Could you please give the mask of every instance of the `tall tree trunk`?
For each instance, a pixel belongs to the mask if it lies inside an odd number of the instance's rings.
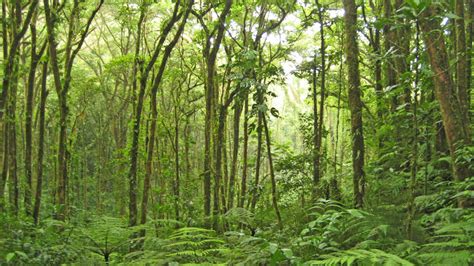
[[[66,197],[68,180],[67,163],[67,120],[68,116],[67,95],[63,89],[59,97],[60,112],[59,125],[60,129],[59,134],[58,165],[59,167],[58,171],[59,175],[58,181],[57,202],[59,204],[59,208],[57,218],[60,220],[64,220],[67,214]]]
[[[413,117],[413,131],[411,163],[410,192],[410,200],[408,206],[408,218],[406,232],[407,230],[407,236],[409,239],[413,239],[413,221],[415,217],[416,180],[417,176],[418,168],[418,101],[419,67],[419,24],[417,20],[416,25],[415,54],[415,71],[414,90],[413,109],[412,107]]]
[[[14,72],[12,76],[8,101],[7,106],[7,114],[8,120],[6,124],[8,132],[8,144],[9,142],[8,151],[8,176],[10,180],[10,199],[11,209],[14,215],[18,215],[19,207],[19,186],[17,168],[17,152],[16,129],[16,112],[17,90],[18,83],[17,76],[19,71],[17,63],[14,68]]]
[[[396,58],[395,58],[397,74],[398,83],[403,87],[402,101],[397,101],[404,103],[406,112],[410,111],[411,95],[411,90],[409,84],[404,77],[404,73],[407,73],[409,70],[409,64],[407,60],[410,52],[410,39],[411,37],[409,24],[401,16],[397,16],[396,22],[401,26],[396,30]],[[400,0],[396,0],[394,5],[395,10],[400,10],[403,6],[404,1]]]
[[[214,216],[219,215],[219,208],[220,208],[218,199],[221,195],[218,193],[226,193],[223,190],[219,191],[221,187],[222,177],[222,159],[223,145],[225,145],[223,141],[225,132],[225,122],[227,114],[227,108],[222,103],[219,107],[219,113],[217,133],[216,144],[216,152],[215,169],[214,192],[213,196],[214,198]],[[218,218],[214,217],[214,228],[218,229],[217,219]],[[225,208],[225,201],[222,202],[222,207]]]
[[[157,105],[156,96],[163,77],[164,72],[169,58],[173,49],[180,38],[192,6],[194,2],[193,0],[189,0],[188,5],[183,18],[174,37],[166,47],[160,64],[158,72],[154,79],[153,85],[151,89],[151,106],[152,116],[148,143],[146,167],[146,173],[144,183],[144,189],[142,203],[142,211],[141,222],[142,224],[146,222],[147,207],[148,201],[148,192],[150,188],[150,181],[152,173],[152,165],[154,149],[156,125],[157,121]],[[164,29],[160,43],[162,44],[171,30],[174,24],[176,24],[179,19],[178,10],[180,2],[178,1],[175,6],[173,16]],[[179,199],[179,149],[178,145],[179,135],[175,134],[177,139],[175,143],[176,167],[177,174],[174,186],[174,190],[176,201]],[[179,220],[179,205],[176,205],[175,210],[176,219]],[[176,133],[177,133],[179,126],[177,121],[176,124]],[[140,97],[143,97],[141,88],[140,93]],[[159,48],[162,48],[159,43]]]
[[[242,169],[241,190],[240,196],[239,207],[243,208],[245,204],[245,200],[247,196],[247,185],[248,163],[248,95],[245,96],[244,105],[244,112],[243,133],[244,133],[243,140],[243,149],[242,153],[243,159],[242,157],[243,162]]]
[[[22,40],[27,30],[31,20],[36,10],[38,4],[38,0],[33,0],[29,5],[25,19],[22,21],[22,7],[20,1],[12,2],[10,3],[15,5],[8,8],[8,1],[2,1],[2,39],[4,67],[3,71],[2,86],[2,90],[0,98],[0,131],[0,138],[2,141],[0,145],[3,149],[0,155],[4,156],[0,160],[3,164],[2,169],[2,175],[0,178],[0,210],[2,210],[4,202],[4,192],[7,181],[8,169],[8,144],[9,140],[8,133],[9,129],[4,116],[9,99],[8,95],[11,89],[12,83],[14,78],[17,60],[16,59],[20,46]],[[8,20],[7,10],[10,10],[10,20]],[[8,29],[12,30],[10,36]]]
[[[8,90],[2,89],[2,93],[0,101],[4,102],[0,106],[0,154],[0,162],[2,163],[0,181],[0,211],[4,211],[4,203],[5,205],[4,195],[7,178],[7,172],[5,171],[7,162],[6,150],[7,146],[6,129],[4,118],[4,103],[7,100],[3,94],[8,92],[6,91]],[[8,30],[2,30],[2,44],[3,48],[2,50],[3,54],[3,58],[8,58]],[[7,16],[7,8],[6,10],[7,1],[2,1],[2,29],[8,29]],[[3,79],[2,81],[2,86],[6,86]],[[2,74],[6,75],[6,71]],[[3,88],[7,87],[2,87]]]
[[[242,111],[241,102],[236,102],[234,106],[233,125],[233,140],[232,157],[230,177],[229,183],[228,202],[228,210],[232,209],[234,206],[235,182],[236,178],[237,167],[237,163],[239,147],[240,122],[240,118]]]
[[[265,132],[266,143],[268,160],[270,173],[271,183],[272,204],[276,214],[277,218],[278,225],[280,230],[283,229],[282,219],[278,205],[277,185],[275,176],[274,171],[272,155],[271,150],[271,143],[269,131],[268,126],[265,115],[263,115],[263,124]]]
[[[468,8],[469,23],[466,27],[467,30],[469,34],[467,44],[466,50],[467,54],[467,95],[468,97],[467,102],[467,106],[470,107],[471,105],[471,95],[472,87],[471,89],[472,81],[472,60],[474,49],[473,51],[474,33],[474,0],[466,0]],[[471,116],[468,117],[471,119]]]
[[[189,182],[191,174],[192,168],[190,156],[190,140],[191,128],[190,124],[189,117],[187,114],[186,117],[184,128],[184,135],[183,137],[185,142],[184,145],[185,168],[185,178],[186,182]]]
[[[205,126],[204,172],[204,215],[209,218],[211,211],[211,153],[212,149],[211,140],[213,119],[215,106],[214,107],[215,87],[215,67],[217,54],[224,36],[226,25],[226,19],[231,10],[232,0],[226,0],[224,8],[219,16],[219,22],[214,29],[213,32],[218,31],[212,43],[211,40],[212,36],[207,36],[206,45],[203,53],[206,61],[206,65],[207,75],[205,84],[206,88],[206,103]],[[219,183],[215,174],[214,177],[214,192],[214,196],[213,213],[216,218],[219,212]],[[213,225],[216,225],[215,220]]]
[[[345,45],[345,49],[348,71],[348,76],[349,86],[348,91],[349,101],[349,107],[351,115],[352,154],[353,168],[353,181],[354,201],[356,208],[361,208],[363,205],[363,200],[365,187],[364,172],[364,142],[362,116],[362,105],[360,89],[360,79],[358,55],[359,54],[357,40],[357,9],[354,0],[344,0],[344,8],[345,12],[344,19],[345,34],[346,40]]]
[[[313,202],[320,196],[318,192],[318,188],[321,175],[321,157],[322,135],[324,112],[325,90],[326,61],[325,54],[326,50],[325,43],[324,28],[323,11],[321,6],[318,0],[316,0],[318,17],[320,25],[320,46],[321,68],[320,74],[321,78],[321,88],[319,110],[319,118],[318,120],[317,115],[316,107],[317,109],[316,96],[316,83],[315,70],[313,70],[313,111],[314,119],[313,123],[314,145],[314,157],[313,168],[314,166],[313,175]]]
[[[468,177],[472,176],[468,163],[464,162],[458,155],[456,151],[458,147],[462,147],[471,144],[471,134],[467,132],[463,122],[465,116],[457,98],[455,92],[455,86],[450,74],[448,57],[443,34],[437,16],[437,11],[431,6],[425,10],[422,14],[420,25],[426,47],[429,60],[433,73],[435,95],[440,105],[442,119],[450,152],[452,159],[453,173],[456,180],[461,181]],[[468,207],[462,199],[459,203],[462,207]]]
[[[157,59],[161,52],[161,49],[168,35],[176,21],[179,19],[178,12],[180,1],[177,1],[174,7],[172,18],[168,22],[162,32],[149,62],[144,67],[139,58],[142,26],[147,8],[150,3],[145,3],[141,8],[140,18],[137,25],[138,29],[135,57],[136,63],[139,67],[141,72],[137,102],[135,110],[133,123],[132,142],[130,153],[130,165],[128,177],[129,179],[129,226],[135,226],[137,223],[138,212],[137,199],[138,190],[137,185],[138,181],[137,176],[139,141],[143,108],[149,75],[154,66]],[[145,190],[143,194],[143,198],[146,202],[144,207],[142,199],[142,212],[141,221],[146,219],[146,210],[148,199],[148,194],[149,180],[151,173],[151,159],[146,161],[146,174],[144,182]],[[156,92],[152,92],[151,99],[152,116],[156,109],[156,97]],[[145,145],[154,145],[154,129],[152,124],[152,135],[150,135],[148,141]],[[153,148],[147,147],[147,158],[151,158],[152,154]],[[157,91],[159,83],[155,85],[151,91]],[[134,87],[135,85],[138,77],[134,76]],[[135,75],[139,70],[135,71]]]
[[[8,179],[8,171],[9,147],[8,134],[9,132],[6,121],[5,122],[2,126],[3,130],[3,146],[2,144],[3,149],[2,156],[3,156],[2,161],[3,165],[2,166],[2,176],[1,183],[2,181],[1,188],[1,195],[0,193],[1,201],[0,203],[3,211],[4,210],[6,209],[6,203],[4,198],[5,190]]]
[[[45,115],[46,101],[48,93],[47,86],[47,78],[48,62],[44,63],[43,62],[41,91],[39,111],[39,120],[38,143],[37,170],[37,180],[36,187],[35,200],[33,214],[34,223],[38,225],[39,219],[40,210],[42,194],[43,172],[44,141],[45,127]]]
[[[38,4],[38,0],[33,0],[30,4],[25,18],[22,22],[22,17],[21,2],[17,1],[11,3],[15,3],[15,7],[10,7],[11,12],[10,21],[13,31],[11,42],[10,43],[8,38],[7,7],[7,1],[2,1],[2,24],[3,44],[4,62],[5,60],[2,83],[2,94],[0,100],[0,120],[4,119],[3,118],[5,104],[8,99],[8,91],[15,65],[15,58],[17,55],[22,40],[29,26],[34,13]]]
[[[456,45],[457,51],[456,55],[457,59],[456,69],[457,83],[457,94],[459,101],[463,117],[464,126],[465,134],[469,137],[470,128],[469,106],[468,83],[468,70],[467,57],[471,57],[473,55],[467,55],[466,39],[465,28],[464,4],[464,0],[455,0],[455,12],[457,16],[455,20],[456,32]]]
[[[334,157],[334,175],[331,180],[331,192],[332,198],[339,201],[341,199],[341,195],[338,183],[338,155],[339,133],[340,118],[341,104],[341,97],[343,86],[343,65],[342,54],[341,57],[339,71],[339,81],[337,101],[336,125],[335,134]],[[342,159],[341,162],[342,164]]]
[[[251,211],[254,212],[259,197],[260,175],[261,160],[262,148],[262,126],[263,115],[264,115],[261,110],[258,110],[257,127],[257,149],[255,171],[255,180],[253,186],[253,193],[250,208]],[[259,96],[263,92],[257,92],[259,95],[258,97],[259,99],[263,96]],[[260,100],[257,103],[260,104],[264,101]]]
[[[33,105],[33,101],[35,81],[36,68],[39,61],[36,52],[36,30],[35,21],[33,21],[30,26],[31,36],[31,56],[30,67],[28,77],[28,81],[26,94],[26,98],[25,131],[25,174],[26,180],[25,195],[24,201],[26,214],[28,217],[31,213],[31,202],[32,180],[32,127]]]
[[[312,104],[313,112],[313,153],[313,181],[312,196],[313,202],[317,199],[319,192],[320,167],[319,163],[318,144],[318,119],[317,96],[317,85],[316,54],[314,57],[313,64],[314,64],[312,72],[312,83],[313,91],[312,95],[313,105]]]
[[[377,104],[377,116],[380,121],[382,121],[383,116],[382,93],[383,95],[382,72],[382,60],[379,58],[382,56],[381,51],[381,44],[380,29],[375,27],[373,28],[371,27],[369,28],[370,32],[372,49],[376,57],[375,62],[374,76],[375,80],[376,106]],[[375,12],[376,8],[375,3],[371,0],[369,1],[371,9]],[[379,140],[379,147],[382,148],[382,140]],[[376,14],[376,20],[380,19]],[[365,6],[363,6],[363,7],[365,11]]]
[[[140,94],[137,100],[136,95],[138,79],[138,72],[142,70],[142,65],[143,63],[140,58],[140,47],[142,36],[142,26],[145,18],[146,6],[141,6],[140,16],[137,25],[137,33],[134,58],[132,90],[133,90],[134,106],[134,118],[132,122],[133,123],[132,140],[130,151],[130,165],[128,174],[129,188],[129,226],[135,226],[137,223],[137,168],[138,144],[141,115],[143,103],[144,90],[140,89]]]
[[[385,66],[386,86],[392,89],[397,85],[396,78],[395,63],[393,59],[393,55],[395,47],[396,47],[395,43],[397,38],[395,30],[391,29],[391,23],[385,23],[383,28],[384,38],[384,47],[385,53],[390,53],[389,57],[386,61]],[[383,6],[384,8],[384,18],[389,22],[393,17],[392,16],[393,11],[392,2],[391,0],[384,0]],[[391,97],[391,111],[394,112],[396,107],[398,104],[396,97]]]
[[[77,23],[82,9],[78,0],[74,0],[68,26],[68,31],[64,56],[64,76],[62,80],[59,67],[59,59],[57,53],[57,44],[55,28],[58,21],[57,17],[58,9],[58,3],[54,1],[53,10],[51,8],[48,0],[44,0],[44,6],[50,59],[54,80],[55,87],[58,97],[59,111],[60,109],[59,120],[59,138],[57,162],[58,171],[57,200],[58,213],[54,214],[58,220],[65,220],[67,215],[67,209],[68,163],[69,156],[67,149],[67,131],[68,109],[67,97],[70,86],[72,69],[74,61],[82,47],[89,31],[89,29],[95,16],[103,4],[105,0],[100,0],[99,4],[94,9],[84,25],[77,42],[73,43],[73,39],[76,34]]]
[[[180,203],[179,205],[180,199],[180,164],[179,160],[180,158],[179,153],[180,149],[179,136],[179,118],[177,112],[177,106],[174,107],[175,125],[174,140],[175,154],[174,152],[175,158],[175,178],[173,188],[174,186],[175,206],[175,218],[176,220],[180,220]]]

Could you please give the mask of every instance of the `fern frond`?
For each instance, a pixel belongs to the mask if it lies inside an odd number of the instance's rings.
[[[305,263],[305,265],[352,265],[357,262],[363,265],[373,265],[377,263],[382,263],[385,265],[394,265],[411,266],[415,265],[411,262],[395,255],[386,252],[381,250],[375,249],[366,250],[362,249],[352,249],[354,250],[349,250],[337,252],[326,255],[321,256],[322,259],[318,260],[312,260]]]

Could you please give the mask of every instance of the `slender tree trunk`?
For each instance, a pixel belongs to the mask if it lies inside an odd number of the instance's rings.
[[[354,0],[344,0],[344,7],[345,13],[344,17],[345,21],[345,34],[346,40],[345,45],[345,49],[348,71],[349,89],[348,87],[349,107],[351,115],[352,154],[353,168],[353,181],[354,201],[356,208],[362,208],[365,187],[364,172],[364,142],[362,116],[362,105],[360,89],[360,79],[358,55],[359,54],[357,40],[357,8]]]
[[[152,115],[149,138],[148,142],[146,168],[146,173],[144,183],[144,187],[142,203],[141,223],[144,224],[146,220],[148,200],[148,194],[150,187],[150,181],[152,173],[152,165],[154,150],[156,126],[158,114],[156,96],[169,58],[173,49],[180,38],[192,6],[194,1],[190,0],[183,19],[178,28],[178,30],[171,41],[166,47],[160,64],[158,72],[154,79],[153,85],[151,89],[151,97],[150,106]],[[178,14],[179,0],[175,5],[175,7],[172,18],[167,24],[163,32],[157,49],[160,49],[170,31],[179,18]],[[179,149],[177,139],[175,144],[176,162],[176,169],[177,173],[174,188],[175,200],[178,201],[179,197]],[[139,103],[138,107],[143,104],[144,90],[146,86],[146,80],[142,82],[139,97]],[[175,211],[176,219],[179,220],[179,203],[175,207]],[[176,132],[178,129],[180,125],[176,124]],[[136,161],[135,163],[135,179],[136,177]],[[138,132],[135,132],[137,138],[138,140]],[[176,139],[180,136],[176,134]],[[140,118],[137,116],[138,122]]]
[[[207,72],[206,83],[206,103],[205,126],[205,138],[204,161],[204,215],[209,218],[211,209],[211,163],[212,165],[211,156],[212,147],[211,142],[212,128],[215,105],[214,107],[215,87],[215,67],[218,51],[225,33],[226,24],[225,26],[226,19],[229,14],[232,3],[232,0],[226,0],[224,8],[219,17],[219,22],[214,30],[218,31],[211,46],[211,37],[210,35],[206,41],[206,46],[203,53],[206,60],[206,68]],[[217,177],[214,175],[215,188],[214,189],[214,198],[213,213],[215,217],[219,212],[219,198],[218,193],[219,189],[219,185],[216,181]],[[216,221],[214,219],[214,225],[216,225]]]
[[[0,107],[0,156],[0,162],[2,163],[0,181],[0,211],[4,211],[5,200],[4,197],[5,188],[7,180],[7,172],[5,171],[7,162],[6,150],[8,141],[7,142],[6,133],[7,132],[4,117],[4,103],[6,100],[6,95],[4,96],[3,94],[7,94],[7,92],[4,81],[5,77],[7,74],[6,72],[2,73],[5,75],[2,81],[2,93],[0,101],[4,102]],[[2,1],[2,30],[2,34],[3,58],[8,58],[8,46],[9,42],[8,37],[8,32],[6,29],[8,28],[7,17],[7,8],[6,10],[7,1]]]
[[[415,55],[416,58],[415,65],[414,95],[413,104],[412,112],[413,110],[413,131],[411,165],[410,191],[411,195],[408,210],[407,235],[408,239],[413,239],[413,221],[415,217],[415,209],[416,187],[416,180],[418,169],[418,95],[419,73],[419,26],[417,20],[416,25]]]
[[[31,37],[31,59],[29,72],[28,79],[27,98],[26,105],[25,128],[25,171],[26,181],[27,185],[25,189],[25,209],[27,215],[31,215],[31,209],[32,179],[32,128],[33,106],[34,89],[35,85],[36,70],[42,55],[46,49],[47,42],[45,41],[37,54],[36,49],[36,16],[30,25]]]
[[[234,107],[233,128],[233,144],[232,155],[231,170],[229,183],[228,202],[228,210],[232,209],[234,206],[235,182],[236,178],[237,167],[237,163],[239,147],[240,122],[240,117],[242,112],[241,103],[237,101]]]
[[[58,3],[54,1],[53,10],[50,7],[49,0],[44,0],[44,7],[50,58],[53,74],[55,87],[58,97],[59,108],[60,112],[59,117],[59,138],[57,162],[58,166],[58,177],[57,198],[58,211],[55,215],[57,219],[62,220],[66,219],[68,209],[67,204],[68,172],[68,161],[69,157],[67,149],[67,130],[68,110],[67,97],[71,81],[71,74],[74,61],[82,46],[88,33],[93,20],[104,2],[104,0],[101,0],[88,18],[81,33],[78,41],[73,43],[73,36],[78,25],[76,25],[81,11],[79,0],[74,0],[68,26],[68,31],[65,50],[64,71],[64,78],[61,79],[57,49],[56,33],[55,30],[57,21]],[[73,49],[73,45],[76,47]]]
[[[159,55],[168,34],[178,18],[177,14],[180,2],[178,0],[175,5],[171,20],[167,23],[161,34],[150,61],[149,61],[145,68],[139,58],[141,37],[142,33],[142,27],[148,3],[145,3],[141,8],[140,16],[137,27],[138,27],[137,41],[135,53],[135,62],[141,70],[140,84],[134,116],[133,124],[132,141],[130,152],[130,165],[128,177],[129,181],[129,226],[133,226],[137,225],[138,212],[137,201],[138,188],[137,187],[137,172],[139,141],[143,108],[149,75]],[[142,215],[141,219],[146,219],[146,204],[148,200],[148,189],[150,181],[149,180],[151,173],[151,161],[147,160],[147,164],[146,171],[150,171],[146,175],[144,182],[145,189],[143,197],[146,201],[144,207],[142,202]],[[151,106],[153,115],[153,108],[156,108],[156,92],[152,92]],[[153,131],[148,142],[148,145],[154,145],[154,133]],[[147,158],[151,158],[150,152],[154,151],[148,147],[147,150]],[[136,90],[136,82],[137,76],[134,76],[134,85]],[[152,87],[152,90],[157,90],[159,84],[156,84],[156,89]],[[135,69],[134,73],[135,75],[139,72]]]
[[[39,111],[39,120],[38,143],[37,170],[37,178],[35,200],[33,214],[34,223],[38,225],[39,219],[40,210],[42,194],[43,172],[44,141],[45,127],[45,115],[46,101],[48,93],[47,86],[47,78],[48,62],[43,63],[43,67],[40,102]]]
[[[324,30],[325,26],[324,25],[323,10],[318,0],[316,0],[318,11],[318,17],[320,25],[320,46],[321,68],[320,74],[321,78],[321,88],[319,110],[319,119],[315,118],[314,122],[314,126],[317,127],[317,133],[316,128],[314,133],[316,138],[315,145],[315,160],[314,165],[318,167],[314,171],[314,175],[313,179],[316,184],[312,184],[317,186],[319,185],[319,181],[321,177],[321,158],[322,136],[324,124],[324,105],[325,99],[326,59],[326,51]],[[315,193],[313,196],[313,201],[317,199],[319,193],[317,193],[317,187]],[[316,101],[316,87],[315,85],[313,100]],[[316,108],[316,103],[313,103],[313,108]],[[314,116],[318,116],[316,112],[314,112]]]
[[[14,71],[13,76],[11,80],[9,96],[7,107],[8,108],[7,112],[8,122],[7,120],[8,140],[9,144],[8,151],[8,174],[10,181],[10,202],[12,211],[14,215],[18,215],[19,209],[19,186],[17,168],[17,152],[16,129],[16,112],[17,90],[18,82],[17,78],[18,72],[18,65],[16,65]]]
[[[190,157],[190,139],[191,129],[190,125],[189,116],[186,116],[185,124],[184,129],[184,136],[183,136],[185,141],[184,146],[185,166],[186,171],[185,172],[185,176],[186,182],[189,182],[190,180],[191,173],[192,169]]]
[[[209,218],[211,211],[211,151],[212,150],[211,143],[211,123],[213,115],[212,114],[212,91],[210,91],[211,86],[207,85],[206,92],[206,107],[204,137],[204,174],[203,172],[204,178],[204,215]]]
[[[29,73],[28,78],[28,82],[26,99],[25,130],[25,175],[26,179],[25,196],[24,201],[26,214],[28,217],[31,213],[31,202],[32,180],[32,125],[33,105],[33,101],[35,81],[36,67],[39,61],[36,54],[36,31],[35,22],[32,22],[30,26],[31,36],[31,57]]]
[[[10,6],[9,9],[11,13],[9,22],[7,19],[8,18],[7,11],[8,1],[2,1],[2,40],[4,65],[2,83],[2,90],[0,98],[0,130],[4,130],[0,134],[0,138],[4,137],[0,145],[4,150],[0,154],[4,157],[0,159],[3,164],[2,169],[2,174],[0,182],[0,210],[2,210],[4,202],[4,192],[7,181],[8,169],[8,153],[9,155],[8,146],[9,139],[8,134],[8,121],[5,121],[5,116],[4,116],[9,99],[9,95],[15,74],[16,67],[16,59],[20,46],[22,40],[26,32],[38,4],[38,0],[33,0],[29,5],[25,19],[22,21],[22,7],[20,1],[10,2],[15,6]],[[8,28],[12,28],[12,34],[9,36]]]
[[[283,229],[282,219],[278,205],[277,185],[275,176],[274,172],[272,155],[271,150],[271,143],[269,131],[268,126],[266,119],[266,118],[263,114],[263,122],[265,133],[268,160],[271,180],[271,184],[272,204],[276,214],[277,218],[278,225],[280,230]]]
[[[222,204],[221,213],[224,214],[228,211],[228,204],[227,199],[228,195],[227,193],[229,189],[229,180],[228,157],[228,133],[227,135],[228,129],[228,107],[226,107],[226,111],[224,128],[224,132],[222,142],[223,142],[222,149],[222,160],[223,174],[222,172],[223,179],[222,177],[223,182],[221,182],[221,198]]]
[[[338,157],[339,131],[340,120],[341,102],[341,97],[343,86],[343,63],[342,57],[340,62],[341,62],[339,70],[339,83],[337,103],[336,123],[334,153],[334,175],[332,179],[331,180],[331,186],[332,192],[331,190],[332,197],[336,200],[341,200],[341,195],[340,190],[338,184]]]
[[[260,183],[260,169],[261,165],[262,143],[262,126],[263,115],[262,111],[258,110],[257,127],[257,150],[255,172],[255,181],[253,187],[253,192],[250,209],[254,213],[255,209],[259,196],[260,192],[260,187],[259,189]],[[259,104],[264,101],[259,100]],[[257,93],[261,94],[261,92],[257,92]],[[260,98],[263,96],[257,96]]]
[[[405,109],[408,113],[410,111],[411,95],[411,90],[409,85],[406,81],[403,74],[409,72],[409,64],[407,60],[410,52],[410,40],[411,36],[410,31],[410,27],[408,23],[406,23],[405,19],[398,15],[396,22],[401,26],[396,30],[396,56],[395,58],[398,84],[403,87],[403,93],[401,102],[405,104]],[[394,8],[397,10],[401,9],[404,1],[400,0],[396,0]]]
[[[377,116],[380,122],[383,118],[383,109],[382,98],[383,94],[382,71],[382,60],[379,58],[382,56],[381,51],[381,38],[380,29],[372,26],[367,23],[369,27],[369,31],[371,39],[371,43],[373,51],[376,57],[375,62],[374,76],[375,80],[375,90],[376,96]],[[377,8],[372,0],[371,0],[369,2],[371,8],[374,13]],[[379,139],[378,142],[379,148],[382,148],[383,141]],[[378,20],[380,19],[378,15],[375,15],[375,19]],[[365,13],[365,6],[361,6],[364,8],[363,10]],[[365,20],[365,14],[364,17]]]
[[[2,174],[1,195],[2,199],[1,203],[2,205],[2,209],[5,210],[6,208],[6,203],[4,198],[5,190],[8,179],[8,169],[9,155],[8,157],[9,151],[9,143],[8,134],[9,132],[8,127],[6,121],[3,125],[3,151],[2,156],[3,154],[3,158],[2,164],[3,162],[2,169]]]
[[[214,216],[219,215],[219,208],[220,208],[218,199],[220,195],[219,193],[223,193],[226,191],[219,191],[221,187],[222,177],[222,155],[224,142],[223,142],[225,131],[225,123],[227,110],[225,106],[221,104],[219,110],[219,114],[216,144],[216,152],[215,169],[214,192],[213,196],[214,198]],[[216,223],[217,219],[215,216],[214,221],[214,228],[217,230],[218,226]],[[222,198],[222,207],[225,208],[224,198]]]
[[[396,78],[395,63],[392,57],[393,57],[394,50],[396,46],[395,44],[397,36],[396,35],[396,31],[391,29],[391,23],[385,23],[383,28],[384,38],[384,47],[385,53],[390,53],[389,57],[386,61],[385,65],[386,87],[393,89],[397,83]],[[393,10],[392,5],[392,0],[384,0],[383,6],[384,8],[384,18],[388,21],[392,19],[392,14]],[[391,97],[391,111],[394,112],[396,107],[398,104],[396,97]]]
[[[133,70],[133,81],[132,85],[134,94],[134,113],[132,137],[132,142],[130,150],[130,164],[128,176],[129,186],[129,226],[135,226],[137,223],[137,165],[138,145],[138,141],[142,108],[143,104],[144,90],[140,89],[140,94],[137,100],[135,97],[137,89],[138,73],[142,67],[142,63],[140,59],[140,47],[142,36],[142,27],[145,16],[146,7],[142,5],[137,27],[137,32],[134,63]]]
[[[180,164],[179,160],[180,158],[179,153],[180,149],[179,136],[179,120],[177,112],[177,108],[176,106],[174,107],[175,119],[174,145],[175,147],[175,179],[173,187],[174,187],[175,201],[175,218],[176,220],[180,220],[180,203],[179,205],[180,199]]]
[[[474,49],[473,51],[474,33],[474,0],[466,0],[468,7],[468,11],[469,21],[470,21],[466,27],[467,30],[469,34],[468,37],[467,45],[466,49],[467,55],[467,94],[468,98],[467,101],[468,111],[471,104],[471,95],[472,87],[471,89],[472,81],[472,60]],[[471,117],[469,114],[469,118],[471,119]]]
[[[56,215],[56,219],[64,221],[66,219],[68,211],[67,199],[68,185],[68,150],[67,133],[69,109],[67,96],[71,79],[72,57],[71,59],[72,44],[72,40],[79,10],[79,1],[74,1],[69,20],[68,33],[65,50],[65,71],[63,82],[60,78],[57,82],[58,86],[56,88],[58,97],[59,111],[59,134],[57,160],[58,166],[57,202],[58,208]],[[50,43],[50,49],[57,50],[56,31],[50,30],[53,39]],[[53,20],[46,19],[52,24],[51,28],[55,28],[56,14],[57,10],[54,10]],[[55,59],[51,58],[57,62],[57,56]],[[54,54],[51,51],[50,54]],[[56,55],[57,51],[54,52]]]
[[[10,83],[15,66],[15,60],[22,40],[27,30],[32,18],[38,4],[38,0],[33,0],[30,4],[25,18],[22,22],[21,12],[22,13],[20,1],[12,2],[16,4],[16,6],[10,8],[12,14],[10,17],[10,23],[12,23],[13,32],[11,41],[10,43],[8,37],[7,8],[7,1],[2,1],[2,24],[3,44],[4,62],[5,60],[2,83],[2,94],[0,100],[0,120],[4,119],[3,118],[5,104],[8,99],[8,95]],[[7,47],[9,43],[11,47]]]
[[[383,118],[382,96],[383,92],[382,79],[382,66],[381,61],[380,59],[376,59],[375,64],[375,71],[374,69],[375,75],[375,89],[377,104],[377,117],[378,117],[381,122]],[[374,52],[378,57],[381,56],[380,41],[380,31],[377,29],[375,33],[375,41]],[[383,142],[379,139],[379,147],[381,147]]]
[[[59,175],[58,182],[58,189],[57,193],[58,199],[57,203],[59,204],[59,212],[57,218],[60,220],[64,220],[67,212],[66,200],[67,186],[68,182],[67,161],[67,123],[68,113],[67,100],[67,96],[63,88],[63,91],[58,98],[59,99],[60,111],[59,125],[60,129],[59,134],[58,164],[59,168],[58,171]]]
[[[209,78],[206,87],[206,110],[205,114],[204,145],[204,174],[203,172],[204,180],[204,213],[205,217],[209,217],[211,212],[211,154],[212,146],[211,142],[212,124],[211,125],[213,115],[212,99],[213,92],[210,90],[214,87],[209,85]]]
[[[245,96],[244,105],[244,112],[243,133],[244,133],[243,140],[243,149],[242,153],[243,159],[242,173],[241,186],[241,192],[240,196],[239,207],[243,208],[245,204],[245,200],[247,196],[247,185],[248,163],[248,95]]]
[[[313,105],[313,146],[313,181],[312,196],[312,200],[315,201],[319,196],[320,167],[319,163],[318,142],[318,132],[319,134],[318,125],[318,119],[317,96],[317,85],[316,54],[314,57],[313,64],[314,64],[312,72],[312,79],[313,91],[312,95]]]

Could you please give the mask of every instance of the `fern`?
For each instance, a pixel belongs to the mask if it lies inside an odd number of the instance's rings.
[[[277,265],[298,264],[300,260],[297,256],[294,255],[292,250],[277,243],[271,242],[262,237],[256,236],[251,236],[238,232],[226,232],[227,240],[232,250],[229,263],[232,264],[237,263],[240,265]]]
[[[378,249],[372,249],[368,250],[360,249],[352,249],[348,250],[332,253],[328,255],[322,255],[321,259],[308,261],[304,264],[307,265],[361,265],[393,265],[410,266],[414,265],[413,263],[397,256]]]
[[[474,249],[474,214],[471,209],[448,208],[440,209],[432,214],[425,217],[425,221],[429,221],[428,228],[433,234],[428,238],[429,242],[422,245],[414,252],[409,256],[421,264],[438,265],[471,265],[474,261],[473,251]]]
[[[300,253],[306,256],[310,259],[315,258],[319,255],[357,247],[358,248],[382,248],[391,245],[397,241],[391,238],[392,227],[384,222],[381,218],[370,213],[362,210],[346,208],[340,203],[329,200],[319,200],[314,206],[308,209],[308,215],[311,219],[300,233],[300,238],[296,244],[301,249]]]
[[[79,232],[77,235],[78,241],[81,241],[81,245],[85,246],[90,251],[100,255],[104,258],[105,262],[109,262],[111,254],[122,251],[126,251],[130,242],[130,237],[139,230],[144,229],[141,227],[130,228],[124,219],[102,216],[92,217],[92,219]]]
[[[446,251],[430,252],[419,254],[417,257],[422,264],[433,265],[460,265],[458,266],[465,265],[472,265],[473,258],[470,251],[463,250],[461,251],[451,251],[453,252]]]
[[[225,221],[230,224],[236,224],[234,225],[244,224],[242,225],[253,227],[255,222],[254,218],[254,214],[248,210],[244,208],[233,208],[228,211],[224,216]]]
[[[173,231],[167,238],[163,239],[155,237],[145,237],[145,250],[127,254],[125,257],[126,261],[141,264],[163,264],[176,262],[177,263],[222,263],[226,262],[230,250],[223,239],[219,238],[214,230],[194,227],[185,227]]]

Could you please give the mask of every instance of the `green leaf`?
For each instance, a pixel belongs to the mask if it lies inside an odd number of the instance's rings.
[[[269,245],[269,249],[270,253],[274,254],[278,249],[278,245],[274,243],[270,243]]]
[[[5,258],[7,262],[9,262],[15,257],[16,253],[12,252],[13,253],[8,253]]]

